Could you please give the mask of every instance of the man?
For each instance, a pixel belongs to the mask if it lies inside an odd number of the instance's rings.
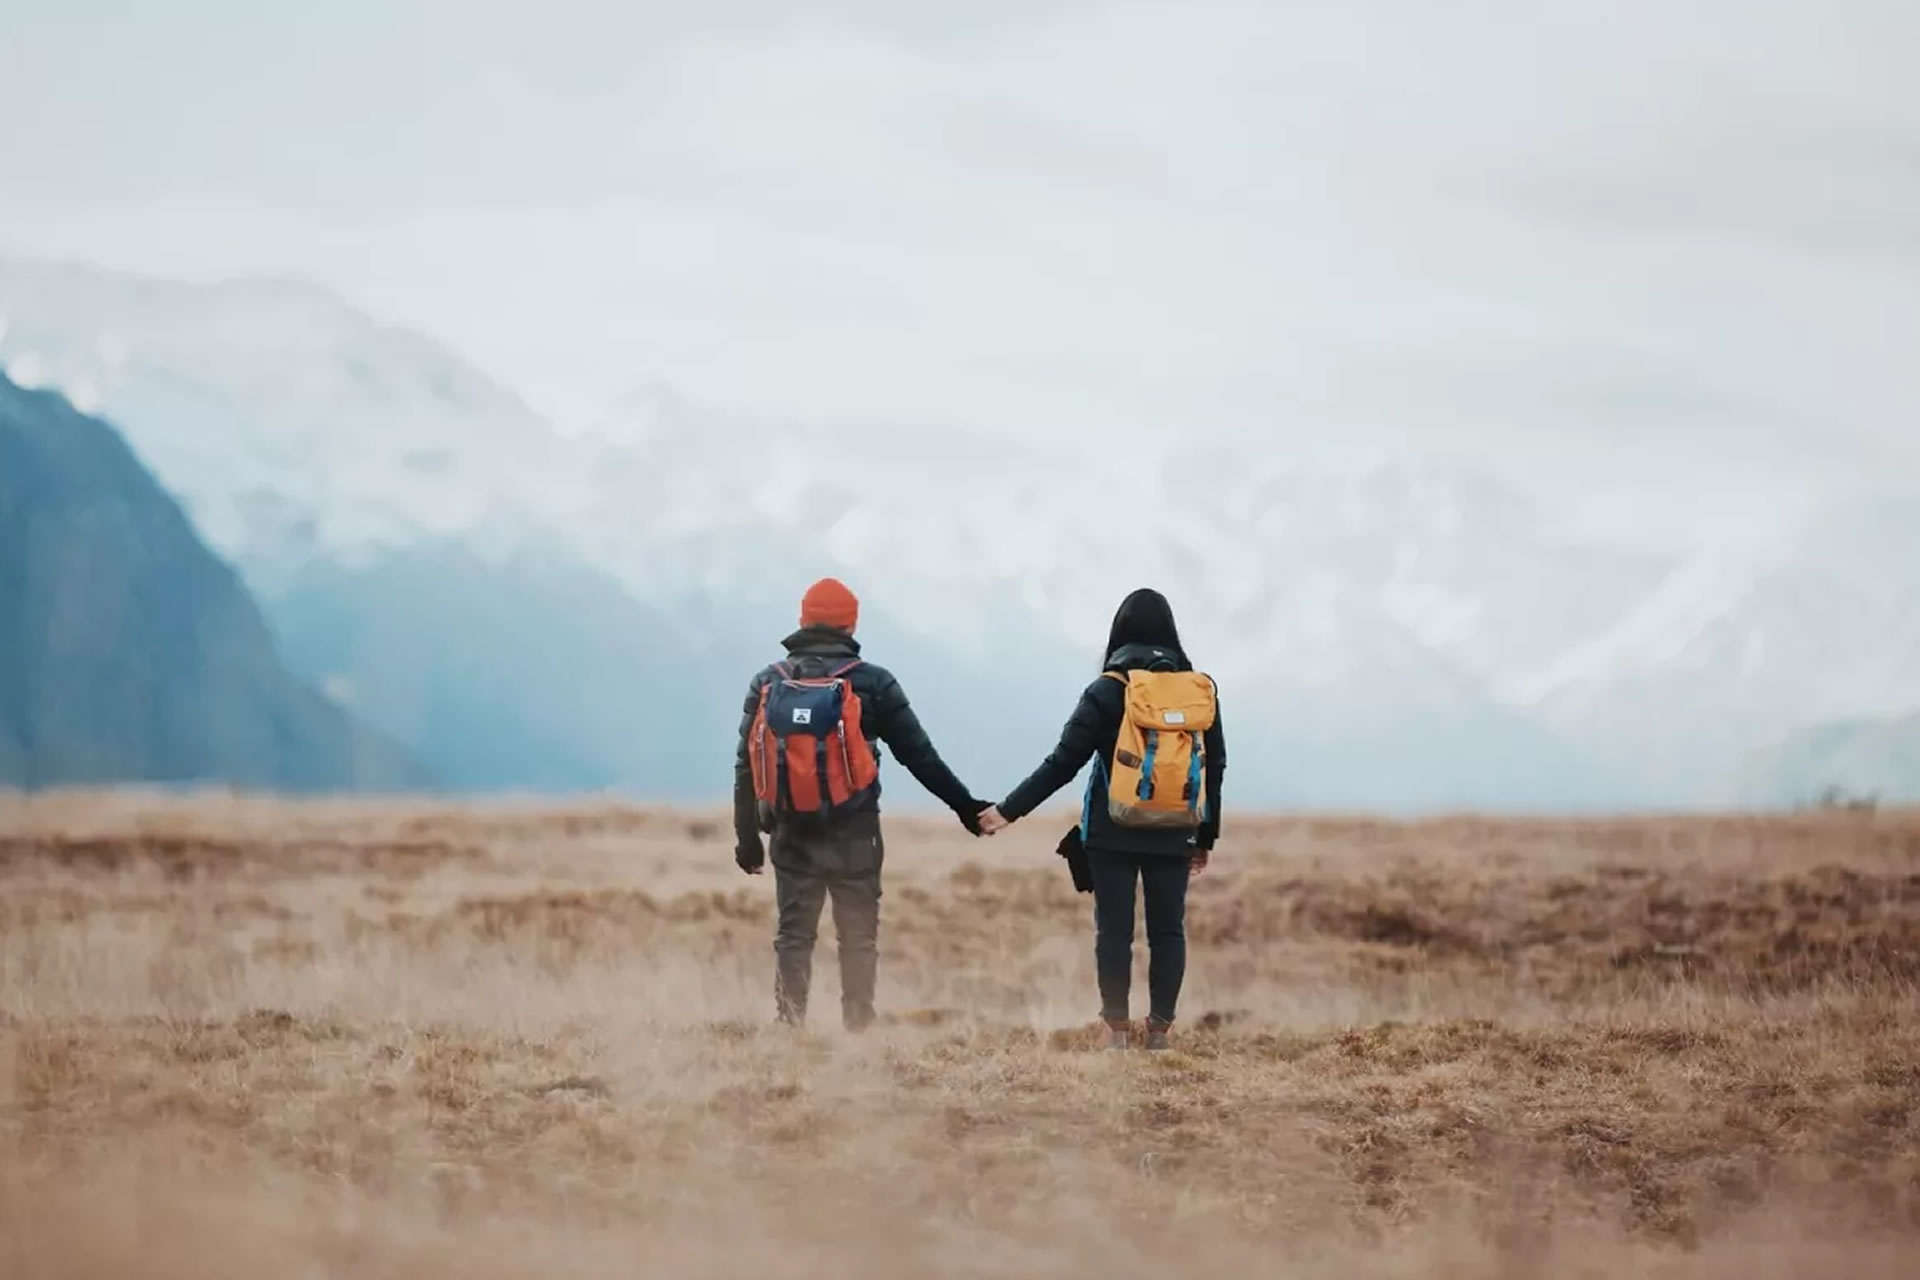
[[[780,1021],[797,1026],[805,1020],[818,924],[826,898],[832,897],[841,976],[843,1024],[850,1030],[861,1031],[873,1022],[882,855],[877,743],[884,742],[919,783],[953,810],[970,834],[980,835],[979,816],[990,804],[973,797],[936,752],[897,679],[883,667],[862,660],[857,639],[858,599],[841,581],[826,577],[808,589],[801,602],[798,629],[783,641],[788,658],[755,674],[743,705],[735,772],[736,863],[748,874],[762,874],[767,855],[760,836],[770,831],[778,914],[776,941],[776,1010]],[[851,707],[842,737],[831,723],[842,705]]]

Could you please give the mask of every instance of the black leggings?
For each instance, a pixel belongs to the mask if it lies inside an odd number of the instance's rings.
[[[1112,1021],[1129,1020],[1136,881],[1144,887],[1144,906],[1149,958],[1148,978],[1151,1020],[1165,1025],[1173,1022],[1186,966],[1184,917],[1191,860],[1182,855],[1121,853],[1101,850],[1089,852],[1095,911],[1095,954],[1103,1018]]]

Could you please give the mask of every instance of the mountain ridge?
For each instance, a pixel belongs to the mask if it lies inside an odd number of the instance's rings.
[[[682,647],[722,648],[741,615],[777,613],[819,572],[846,575],[929,656],[979,678],[1003,652],[999,632],[1064,661],[1103,634],[1114,600],[1144,582],[1168,589],[1194,646],[1288,751],[1285,714],[1320,727],[1364,723],[1404,777],[1418,777],[1422,756],[1461,803],[1519,802],[1502,784],[1498,755],[1461,774],[1462,741],[1505,741],[1511,771],[1559,756],[1594,779],[1592,802],[1698,802],[1752,744],[1829,715],[1857,713],[1872,681],[1835,674],[1834,666],[1878,674],[1888,698],[1920,697],[1897,672],[1920,667],[1920,634],[1904,623],[1914,590],[1896,558],[1858,550],[1889,530],[1831,528],[1790,551],[1655,553],[1572,538],[1539,506],[1489,474],[1458,463],[1373,458],[1341,463],[1267,458],[1181,442],[1096,473],[1086,452],[1054,443],[997,441],[990,457],[864,428],[802,430],[691,404],[664,385],[644,388],[599,423],[556,429],[508,391],[418,334],[402,342],[354,311],[264,289],[276,308],[316,306],[319,318],[279,315],[270,377],[251,366],[237,391],[224,333],[249,328],[184,284],[122,317],[110,273],[81,290],[0,264],[1,358],[32,357],[46,377],[85,382],[110,404],[267,601],[313,570],[377,573],[422,548],[456,546],[506,581],[526,547],[540,547],[685,630]],[[1326,787],[1366,789],[1365,761],[1332,752]],[[1135,512],[1181,511],[1145,541],[1123,537]],[[1831,616],[1801,619],[1792,602],[1812,592]],[[380,378],[358,377],[354,363],[371,350]],[[1684,708],[1689,733],[1667,732],[1670,708]],[[22,278],[59,303],[36,309]]]
[[[187,516],[110,423],[81,413],[58,393],[25,389],[0,374],[0,777],[22,786],[130,781],[165,783],[222,782],[296,791],[426,789],[431,776],[394,743],[360,725],[317,690],[293,678],[281,665],[271,634],[237,573],[204,545]]]

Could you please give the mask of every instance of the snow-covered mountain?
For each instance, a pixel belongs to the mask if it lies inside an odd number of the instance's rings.
[[[749,420],[646,387],[596,421],[557,429],[496,383],[421,336],[381,325],[325,292],[297,282],[170,284],[71,267],[0,262],[0,358],[19,380],[55,383],[112,415],[205,532],[269,601],[319,577],[334,604],[303,603],[300,619],[363,608],[341,571],[374,574],[397,556],[427,563],[448,548],[525,589],[527,551],[620,591],[679,649],[721,648],[729,632],[783,622],[798,583],[830,570],[856,581],[874,614],[963,682],[1005,680],[1008,666],[1069,670],[1091,662],[1115,601],[1142,582],[1170,591],[1195,648],[1228,689],[1246,760],[1269,759],[1276,798],[1396,806],[1415,778],[1433,779],[1422,805],[1563,803],[1698,799],[1748,748],[1811,721],[1920,707],[1920,579],[1903,550],[1920,544],[1920,514],[1898,503],[1848,508],[1783,552],[1657,556],[1570,538],[1546,513],[1487,473],[1431,459],[1301,461],[1172,440],[1156,451],[1084,449]],[[1003,695],[1045,701],[1034,722],[1057,726],[1072,693],[1034,687]]]
[[[480,552],[499,553],[584,496],[566,489],[578,472],[556,465],[555,432],[520,400],[420,335],[378,324],[326,291],[298,281],[246,280],[204,286],[131,277],[63,265],[0,259],[0,355],[17,382],[60,387],[73,401],[119,419],[145,458],[185,500],[208,541],[258,576],[271,577],[311,560],[361,561],[426,538],[457,538]]]
[[[1634,753],[1684,793],[1708,786],[1726,774],[1727,762],[1802,725],[1838,718],[1872,718],[1920,706],[1920,581],[1885,578],[1866,582],[1805,558],[1755,568],[1711,560],[1681,565],[1645,604],[1528,684],[1545,722]],[[1920,546],[1920,523],[1911,535]]]
[[[804,546],[884,589],[904,616],[983,645],[991,633],[973,623],[983,598],[1012,603],[1045,620],[1062,641],[1082,646],[1102,636],[1115,601],[1141,582],[1167,585],[1215,667],[1283,687],[1347,690],[1355,700],[1397,707],[1482,700],[1493,674],[1554,661],[1574,638],[1618,617],[1661,579],[1663,563],[1634,553],[1555,542],[1526,500],[1484,474],[1389,459],[1319,464],[1180,448],[1121,456],[1041,445],[964,454],[948,439],[737,421],[654,391],[625,407],[625,416],[581,440],[606,488],[584,523],[607,564],[675,562],[692,585],[754,591],[770,546]],[[652,488],[650,520],[633,519],[630,495]]]

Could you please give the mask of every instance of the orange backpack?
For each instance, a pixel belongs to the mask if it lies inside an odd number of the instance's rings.
[[[790,663],[777,663],[763,689],[749,732],[749,757],[761,826],[770,831],[779,817],[808,816],[831,820],[860,806],[878,784],[878,760],[862,729],[861,700],[846,674],[859,664],[855,659],[819,677],[798,677]]]
[[[1189,829],[1198,827],[1206,815],[1205,776],[1205,732],[1215,724],[1217,690],[1209,675],[1195,671],[1134,670],[1124,673],[1109,671],[1102,674],[1125,685],[1124,706],[1109,773],[1106,800],[1110,820],[1119,827],[1156,829]]]

